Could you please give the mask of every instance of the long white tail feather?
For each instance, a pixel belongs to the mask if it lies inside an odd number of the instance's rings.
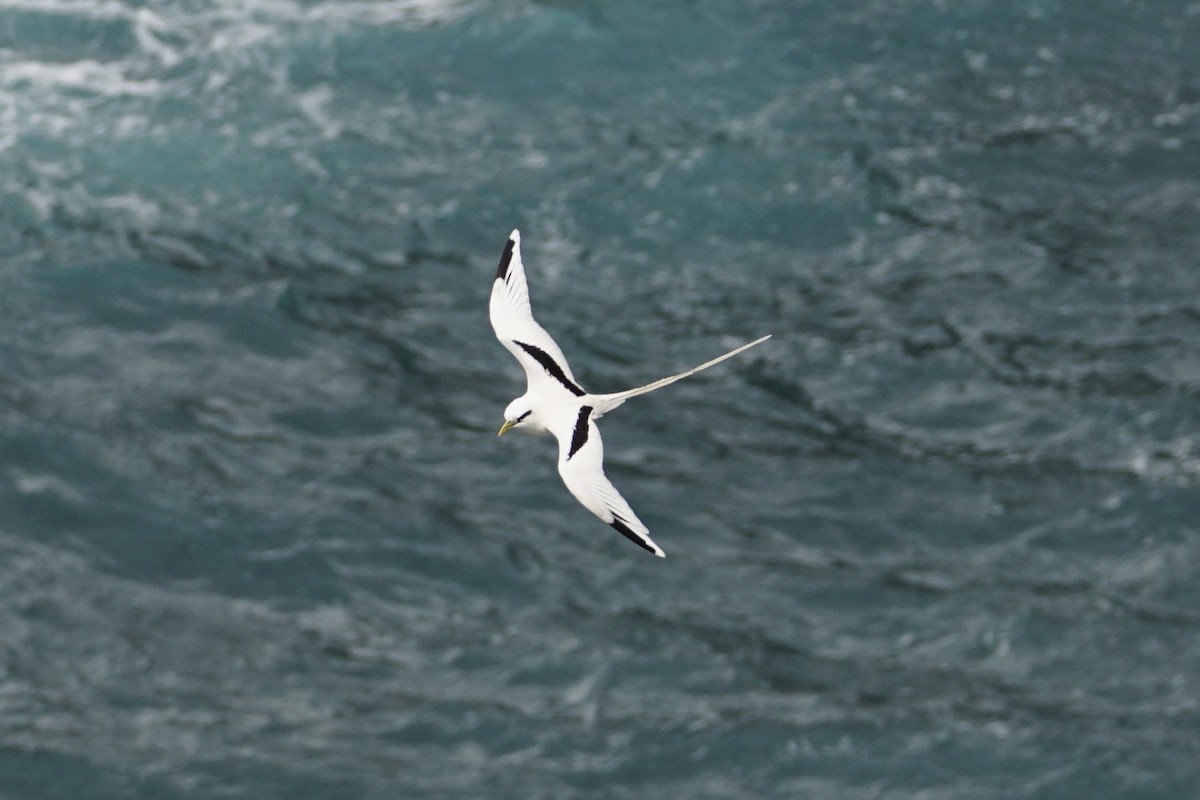
[[[620,405],[628,399],[654,391],[714,366],[755,346],[771,338],[771,333],[758,339],[743,345],[718,357],[683,372],[660,379],[646,385],[621,392],[589,395],[587,401],[595,407],[591,418],[596,419]]]

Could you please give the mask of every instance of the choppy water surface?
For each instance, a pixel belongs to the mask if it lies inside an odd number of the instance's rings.
[[[1200,783],[1200,4],[1185,2],[597,2],[20,0],[0,10],[0,798],[1014,798],[1184,798]],[[494,435],[505,403],[522,391],[520,369],[490,336],[485,305],[496,260],[511,227],[522,228],[535,308],[588,387],[615,391],[691,365],[767,331],[776,337],[740,360],[627,405],[604,420],[610,472],[670,556],[651,559],[579,508],[558,481],[551,442]]]

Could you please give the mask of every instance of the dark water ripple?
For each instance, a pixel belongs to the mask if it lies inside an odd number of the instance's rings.
[[[0,798],[457,797],[1190,797],[1200,779],[1200,527],[1200,271],[1199,13],[1194,3],[555,3],[455,0],[236,3],[18,2],[0,13]],[[521,227],[538,312],[590,388],[634,386],[771,331],[776,338],[729,366],[628,406],[605,421],[609,471],[670,553],[666,562],[644,558],[575,505],[559,484],[548,442],[494,440],[501,408],[520,390],[518,369],[492,339],[485,312],[489,278],[505,234]]]

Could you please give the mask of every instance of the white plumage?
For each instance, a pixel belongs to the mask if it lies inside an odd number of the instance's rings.
[[[603,472],[603,444],[595,421],[629,398],[655,390],[724,361],[770,338],[765,336],[689,370],[622,393],[596,394],[585,391],[575,379],[560,348],[532,316],[526,277],[521,257],[519,231],[513,231],[502,255],[490,298],[490,318],[498,340],[515,356],[527,375],[527,392],[508,405],[499,436],[513,428],[531,433],[551,433],[559,444],[558,470],[566,486],[585,508],[638,545],[662,558],[665,554],[651,538],[647,529]]]

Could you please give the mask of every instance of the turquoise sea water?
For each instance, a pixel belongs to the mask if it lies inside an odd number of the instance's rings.
[[[1200,4],[1180,1],[597,2],[20,0],[0,4],[0,800],[32,798],[1195,798],[1200,783]],[[492,337],[485,308],[496,263],[510,229],[520,227],[535,309],[589,389],[617,391],[693,365],[767,331],[775,338],[735,361],[624,406],[603,421],[609,473],[669,555],[652,559],[580,508],[558,480],[551,441],[495,435],[506,402],[523,391],[521,369]]]

